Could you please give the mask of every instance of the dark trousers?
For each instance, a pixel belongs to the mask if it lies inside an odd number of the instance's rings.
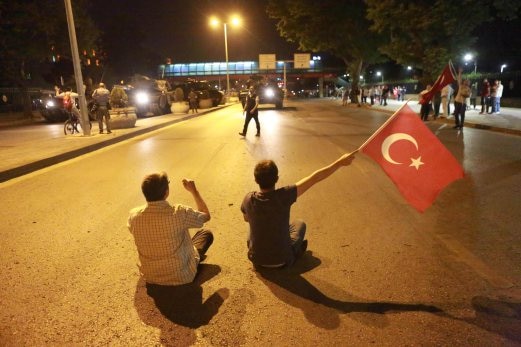
[[[434,119],[437,119],[439,115],[441,103],[441,100],[435,100],[434,103]]]
[[[463,127],[465,116],[466,108],[466,104],[458,102],[455,102],[455,109],[454,113],[455,119],[455,126],[458,127]]]
[[[191,109],[192,113],[196,113],[198,112],[197,101],[198,100],[190,100],[189,103],[190,111]]]
[[[245,134],[247,133],[247,129],[250,122],[252,118],[255,120],[256,125],[257,133],[260,134],[260,123],[258,119],[258,112],[253,113],[253,114],[248,111],[246,111],[246,116],[244,125],[242,133]]]
[[[99,131],[103,133],[103,120],[105,119],[106,128],[109,133],[111,132],[110,123],[110,115],[108,110],[106,106],[99,106],[96,112],[97,112],[97,118],[99,126]]]
[[[431,104],[429,103],[425,104],[422,104],[421,107],[420,112],[421,120],[426,121],[428,120],[428,118],[431,108]]]
[[[289,231],[291,242],[291,246],[293,253],[294,257],[287,263],[274,266],[265,265],[259,264],[253,264],[257,268],[265,267],[272,268],[286,266],[291,266],[295,261],[295,260],[303,255],[302,247],[304,240],[306,232],[306,223],[301,220],[295,220],[289,224]],[[248,236],[247,245],[249,250],[251,249],[251,242]],[[253,262],[251,251],[248,251],[248,258]]]
[[[196,232],[192,238],[192,242],[194,246],[197,250],[201,258],[203,257],[213,242],[213,235],[211,231],[206,229],[200,229],[200,230]]]
[[[486,97],[481,97],[481,113],[487,112],[488,114],[490,107],[490,97],[488,96]]]

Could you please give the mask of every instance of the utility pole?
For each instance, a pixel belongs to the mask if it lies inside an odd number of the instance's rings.
[[[85,95],[85,93],[81,69],[79,54],[76,36],[74,21],[71,3],[71,0],[64,0],[67,18],[68,28],[72,54],[74,71],[76,83],[77,92],[79,96],[80,110],[81,119],[80,120],[82,129],[84,135],[89,136],[91,135],[91,130],[89,124],[88,113]]]

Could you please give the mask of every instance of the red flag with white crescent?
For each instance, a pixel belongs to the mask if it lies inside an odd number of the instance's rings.
[[[378,163],[395,184],[406,200],[419,211],[423,212],[433,203],[437,196],[447,185],[456,180],[464,177],[464,171],[456,159],[421,120],[413,110],[406,104],[367,141],[360,149],[364,153],[369,156]]]

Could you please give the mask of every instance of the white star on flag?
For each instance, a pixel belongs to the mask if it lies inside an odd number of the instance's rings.
[[[411,164],[408,166],[413,167],[415,167],[418,171],[419,169],[419,167],[425,163],[421,162],[421,157],[420,155],[417,159],[411,158]]]

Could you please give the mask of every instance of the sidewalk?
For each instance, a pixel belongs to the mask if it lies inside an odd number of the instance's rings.
[[[474,109],[466,110],[464,126],[467,127],[500,132],[516,135],[521,135],[521,109],[517,108],[509,108],[501,107],[501,114],[480,114],[481,106],[479,105]],[[383,110],[393,113],[406,102],[404,102],[393,100],[388,100],[388,105],[386,106],[375,105],[371,107]],[[416,113],[420,114],[420,104],[416,100],[411,100],[408,104]],[[438,118],[435,122],[443,122],[454,125],[454,117],[450,114],[448,118],[442,117]],[[454,109],[454,105],[451,103],[451,113]],[[429,119],[432,121],[432,114]]]
[[[180,122],[186,120],[206,114],[234,104],[228,104],[208,109],[200,109],[198,114],[173,114],[144,118],[138,118],[135,127],[126,129],[114,129],[111,134],[99,134],[97,122],[92,122],[91,136],[83,136],[82,134],[64,135],[63,123],[46,123],[44,119],[36,117],[31,120],[21,120],[15,116],[0,118],[0,153],[1,157],[0,166],[0,183],[44,168],[119,142]]]
[[[174,114],[138,119],[134,128],[114,130],[112,134],[98,134],[98,127],[94,121],[90,137],[79,134],[65,136],[63,132],[63,123],[49,124],[42,119],[36,118],[28,122],[15,117],[0,117],[0,151],[2,160],[0,162],[0,183],[93,151],[161,128],[176,123],[211,112],[221,108],[235,105],[232,103],[201,111],[197,114]],[[466,111],[465,127],[483,129],[517,135],[521,135],[521,109],[513,108],[501,108],[501,114],[479,114],[479,110],[470,110]],[[373,105],[372,109],[392,114],[405,103],[389,99],[387,106]],[[454,124],[453,115],[448,118],[438,118],[435,122]],[[415,112],[419,113],[420,106],[417,101],[409,101],[409,105]],[[339,100],[330,100],[334,102]]]

